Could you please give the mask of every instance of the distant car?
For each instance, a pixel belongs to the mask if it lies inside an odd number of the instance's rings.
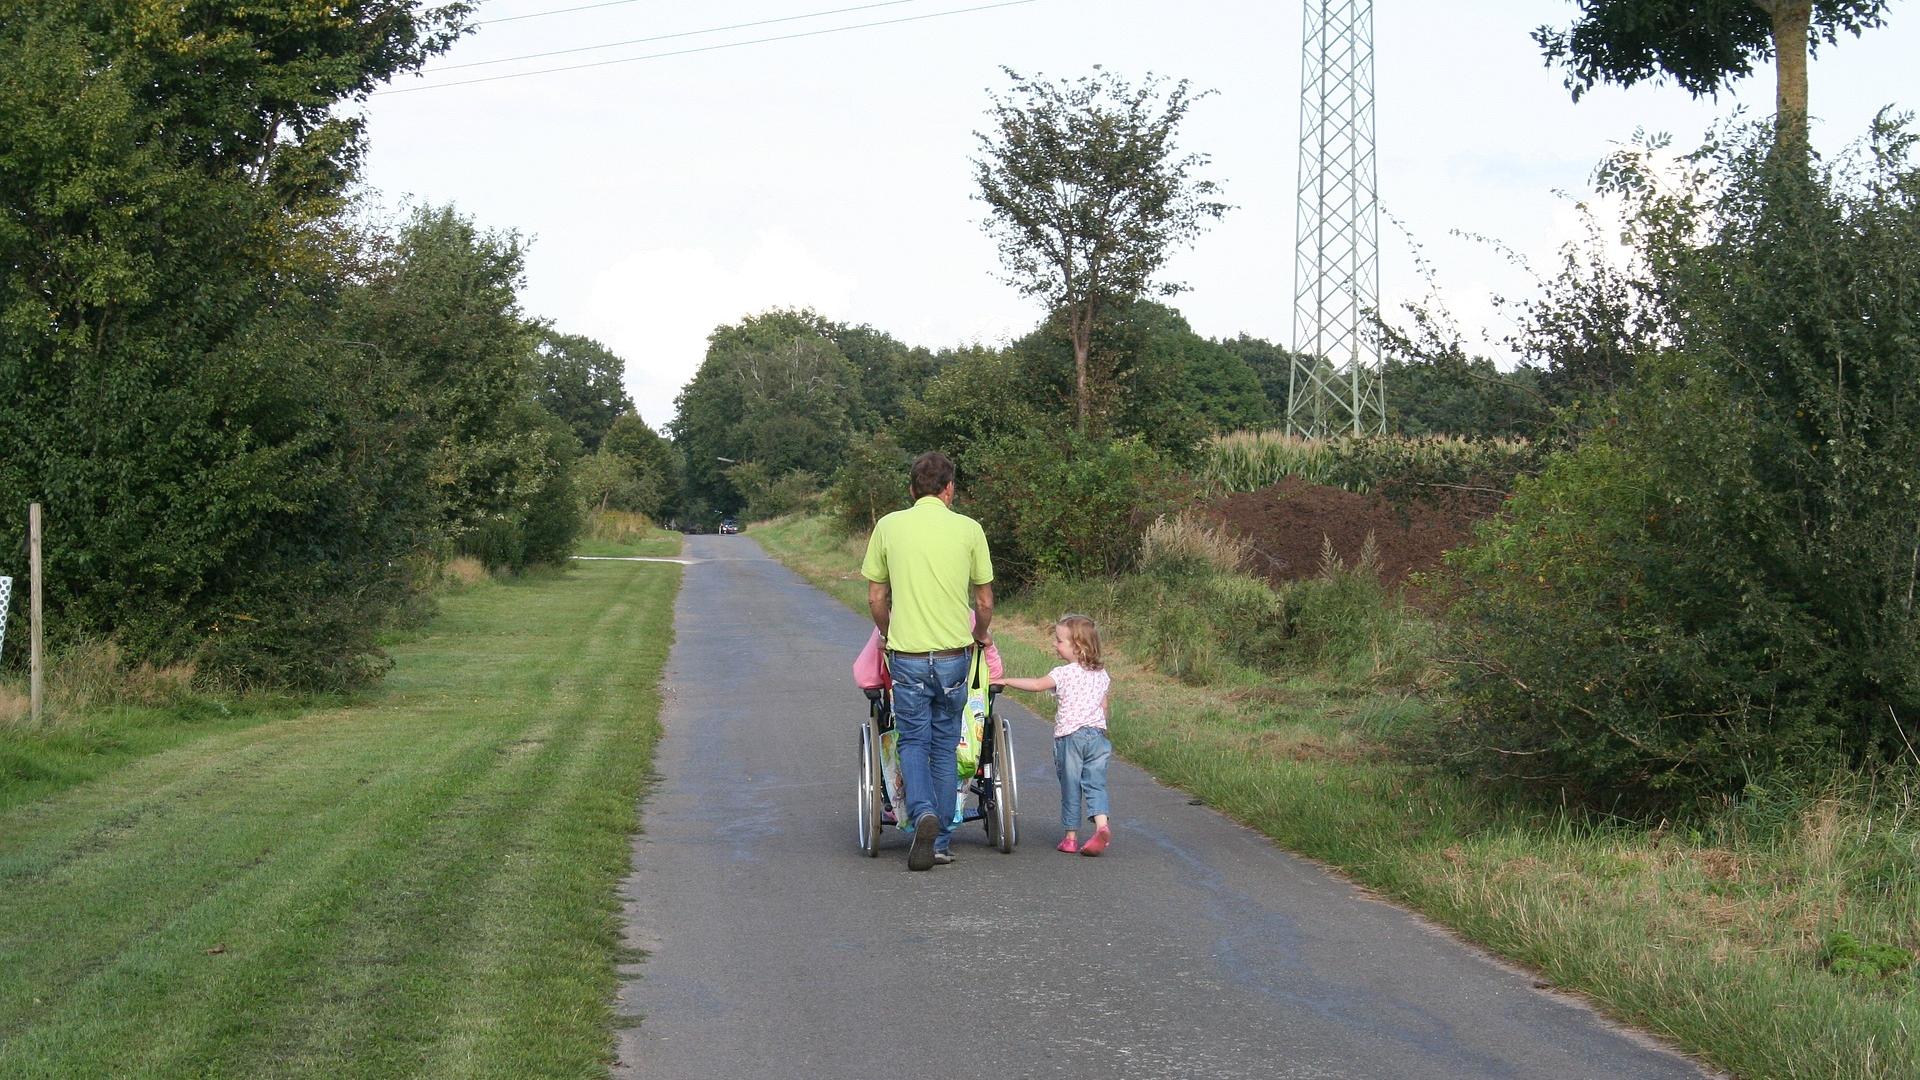
[[[734,518],[723,518],[719,525],[718,532],[723,535],[730,534],[736,534],[740,532],[740,526]]]

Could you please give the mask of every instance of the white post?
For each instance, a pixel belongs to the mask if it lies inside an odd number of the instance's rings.
[[[30,648],[30,694],[32,719],[36,725],[41,722],[43,709],[43,628],[42,517],[41,506],[38,502],[30,504],[29,534],[31,643]]]

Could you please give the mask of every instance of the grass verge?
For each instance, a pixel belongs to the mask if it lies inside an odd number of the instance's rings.
[[[0,1038],[7,1075],[296,1076],[355,1077],[604,1076],[610,1059],[618,920],[615,885],[626,870],[636,799],[648,775],[679,568],[665,564],[587,563],[478,585],[447,599],[428,631],[393,650],[397,664],[381,692],[362,703],[215,727],[60,792],[0,811]]]
[[[1840,779],[1826,792],[1758,797],[1682,826],[1647,827],[1518,801],[1404,764],[1383,749],[1386,736],[1443,704],[1431,691],[1379,685],[1353,672],[1304,669],[1272,677],[1227,664],[1206,686],[1183,684],[1137,662],[1128,624],[1145,616],[1120,609],[1102,612],[1116,670],[1112,735],[1123,756],[1291,849],[1323,862],[1594,1001],[1620,1019],[1662,1036],[1739,1077],[1920,1077],[1920,987],[1911,964],[1920,936],[1920,789],[1911,777]],[[865,609],[857,543],[842,538],[822,519],[794,518],[756,526],[755,536],[771,553],[856,610]],[[1046,670],[1045,625],[1063,605],[1099,610],[1127,590],[1114,583],[1051,588],[1001,606],[995,635],[1012,674]],[[1023,697],[1045,716],[1046,701]]]
[[[576,543],[575,554],[590,556],[639,556],[662,557],[676,555],[680,550],[682,539],[679,533],[660,528],[642,515],[613,511],[599,511],[590,516],[589,527]]]

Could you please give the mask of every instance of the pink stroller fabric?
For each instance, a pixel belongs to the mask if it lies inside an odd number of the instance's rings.
[[[853,678],[857,686],[863,689],[877,689],[886,685],[886,677],[881,655],[881,637],[877,628],[872,631],[866,644],[853,663],[852,668]],[[997,646],[990,646],[986,652],[989,677],[995,681],[1003,677],[1003,666]]]

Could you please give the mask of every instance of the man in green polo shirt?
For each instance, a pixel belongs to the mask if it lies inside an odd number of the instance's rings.
[[[955,466],[945,455],[933,450],[917,457],[910,473],[914,506],[883,516],[872,532],[861,570],[869,582],[869,610],[887,648],[895,725],[909,817],[915,823],[908,868],[916,871],[952,861],[950,843],[957,798],[956,748],[960,740],[970,650],[975,642],[986,644],[993,610],[991,556],[979,523],[953,511]]]

